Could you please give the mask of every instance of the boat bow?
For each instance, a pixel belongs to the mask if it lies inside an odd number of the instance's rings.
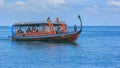
[[[80,21],[80,31],[77,33],[81,33],[82,31],[82,21],[80,15],[78,15],[78,17]]]

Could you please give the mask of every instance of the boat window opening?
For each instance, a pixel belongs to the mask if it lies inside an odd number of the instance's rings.
[[[14,27],[14,31],[16,31],[16,27]]]
[[[61,26],[60,24],[58,27],[57,25],[57,31],[56,32],[57,34],[61,34],[62,33]]]
[[[58,33],[58,26],[54,26],[54,28],[56,32],[57,35]]]
[[[38,27],[38,31],[42,31],[43,29],[41,25]]]
[[[36,26],[36,32],[40,31],[39,30],[38,27],[40,26]]]
[[[43,26],[43,31],[47,32],[48,30],[48,26],[46,25]]]
[[[14,27],[14,31],[12,31],[16,34],[17,29],[18,28]]]
[[[17,33],[18,27],[15,27],[15,33]]]
[[[31,32],[31,30],[29,26],[28,25],[26,32],[29,33]]]
[[[37,25],[35,25],[36,32],[38,32]]]
[[[26,31],[26,29],[24,25],[22,28],[22,33],[24,34]]]
[[[36,32],[36,27],[34,25],[32,28],[32,32]]]
[[[47,31],[50,32],[50,26],[47,25]]]
[[[23,33],[23,28],[19,27],[18,26],[16,30],[17,34],[19,34]]]
[[[57,30],[57,26],[54,26],[54,29]]]
[[[23,34],[26,34],[26,27],[24,27],[23,30]]]

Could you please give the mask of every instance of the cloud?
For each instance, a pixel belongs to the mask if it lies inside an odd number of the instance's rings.
[[[14,4],[17,6],[21,5],[22,6],[23,5],[24,7],[25,3],[21,1],[18,1]]]
[[[47,11],[47,12],[52,10],[53,12],[53,10],[62,9],[66,9],[65,5],[64,7],[65,1],[66,0],[28,0],[24,1],[18,1],[11,3],[7,3],[4,7],[4,8],[14,10],[12,11],[16,10],[15,11],[30,12],[37,12],[35,11],[39,12],[43,12]]]
[[[0,6],[3,6],[4,2],[4,0],[0,0]]]
[[[98,6],[94,6],[92,7],[88,7],[85,9],[89,12],[94,13],[99,13],[98,9],[99,11],[99,7]]]
[[[105,7],[106,11],[107,11],[111,12],[115,14],[116,14],[120,13],[120,1],[118,0],[110,0],[108,1],[107,1],[106,5],[106,9]]]
[[[76,7],[71,7],[71,5],[77,5],[75,4],[79,5],[82,1],[83,3],[83,0],[73,0],[75,1],[71,0],[17,0],[13,2],[9,2],[5,3],[4,8],[5,8],[12,11],[12,10],[15,11],[30,12],[52,12],[50,13],[54,12],[69,11],[69,9],[74,8]]]
[[[49,0],[49,3],[55,5],[64,4],[65,2],[65,0]]]
[[[107,2],[107,5],[116,6],[116,7],[120,7],[120,1],[116,0],[111,0]]]

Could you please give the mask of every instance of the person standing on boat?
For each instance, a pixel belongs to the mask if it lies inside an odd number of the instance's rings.
[[[22,29],[21,31],[21,26],[17,32],[18,33],[23,33]]]
[[[74,28],[75,33],[77,31],[77,27],[75,23]]]
[[[47,20],[47,22],[50,21],[50,17],[48,17]]]
[[[59,18],[57,16],[56,21],[58,24],[59,22]]]

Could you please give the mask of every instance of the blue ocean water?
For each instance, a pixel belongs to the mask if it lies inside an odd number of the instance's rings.
[[[81,35],[76,42],[77,43],[60,43],[50,42],[32,41],[11,41],[9,37],[7,37],[11,34],[10,31],[10,27],[5,27],[1,26],[0,29],[0,68],[120,68],[120,26],[87,26],[83,27],[83,31]]]

